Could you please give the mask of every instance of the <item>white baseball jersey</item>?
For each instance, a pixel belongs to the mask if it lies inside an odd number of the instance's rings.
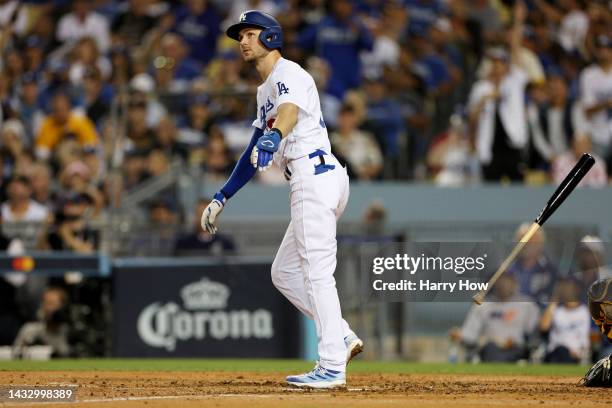
[[[553,312],[552,324],[549,336],[548,350],[551,351],[560,346],[564,346],[572,352],[580,356],[584,355],[589,348],[590,344],[589,336],[591,324],[591,318],[590,313],[586,305],[581,305],[575,308],[570,309],[561,305]]]
[[[257,102],[258,110],[257,119],[253,121],[253,126],[266,131],[271,129],[277,116],[277,108],[284,103],[292,103],[299,107],[297,124],[289,134],[284,136],[278,150],[274,155],[274,160],[280,167],[285,167],[288,160],[297,159],[320,149],[330,153],[330,144],[325,123],[322,116],[318,91],[312,76],[296,63],[281,57],[274,66],[264,83],[259,86],[257,92]]]

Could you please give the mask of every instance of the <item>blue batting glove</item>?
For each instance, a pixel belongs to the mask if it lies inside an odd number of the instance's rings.
[[[257,167],[259,171],[263,171],[270,167],[274,153],[278,150],[282,137],[281,133],[278,129],[274,128],[259,138],[259,139],[253,150],[251,161],[254,167]]]

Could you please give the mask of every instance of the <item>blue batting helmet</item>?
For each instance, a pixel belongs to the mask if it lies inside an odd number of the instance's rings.
[[[241,14],[239,22],[229,27],[226,31],[227,36],[235,40],[239,41],[239,34],[242,29],[253,27],[262,29],[259,38],[265,47],[269,49],[281,49],[283,40],[282,29],[278,21],[272,16],[263,12],[255,10],[250,10]]]

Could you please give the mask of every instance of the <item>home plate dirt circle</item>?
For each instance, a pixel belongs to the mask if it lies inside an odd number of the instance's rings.
[[[604,389],[590,389],[580,386],[576,378],[555,376],[442,374],[351,374],[347,388],[330,391],[313,391],[290,388],[283,383],[285,373],[223,372],[175,372],[85,371],[53,371],[31,372],[1,371],[0,385],[25,386],[77,385],[77,401],[70,403],[26,403],[0,402],[0,407],[102,407],[145,407],[150,408],[181,407],[218,407],[223,408],[246,407],[288,407],[292,408],[320,406],[343,407],[496,407],[609,407],[612,403],[612,396]]]

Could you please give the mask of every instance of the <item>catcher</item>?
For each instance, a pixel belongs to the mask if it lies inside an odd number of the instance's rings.
[[[612,342],[612,279],[601,279],[593,283],[588,290],[588,298],[589,308],[593,320],[610,342]],[[589,370],[584,377],[582,381],[585,386],[594,387],[612,387],[612,354],[596,362]]]

